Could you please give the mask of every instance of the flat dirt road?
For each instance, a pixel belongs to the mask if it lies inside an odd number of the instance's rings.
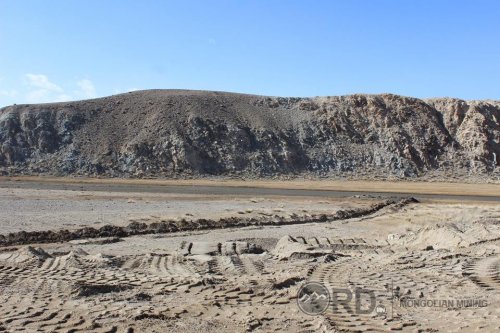
[[[420,200],[475,201],[500,201],[500,184],[477,184],[430,182],[402,182],[370,181],[294,180],[290,181],[234,180],[134,180],[112,179],[72,178],[20,177],[0,177],[0,188],[11,188],[57,190],[97,191],[116,192],[157,193],[210,195],[242,195],[251,196],[256,195],[318,197],[346,197],[358,195],[375,196],[406,196],[410,195]]]

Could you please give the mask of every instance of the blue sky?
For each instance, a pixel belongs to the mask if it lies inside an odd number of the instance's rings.
[[[342,1],[228,0],[173,1],[125,0],[0,0],[0,105],[56,101],[97,97],[138,89],[171,88],[217,90],[283,96],[309,96],[388,92],[419,97],[450,96],[468,99],[500,99],[500,1],[430,0],[346,0]]]

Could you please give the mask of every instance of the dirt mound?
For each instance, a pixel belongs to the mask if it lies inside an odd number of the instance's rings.
[[[59,258],[61,262],[60,267],[68,268],[73,267],[77,268],[98,267],[104,267],[110,265],[112,262],[112,257],[103,255],[100,253],[93,255],[91,255],[80,249],[72,251],[66,255]]]
[[[299,259],[308,259],[316,257],[324,256],[333,253],[332,249],[322,249],[312,245],[303,243],[299,241],[293,237],[288,235],[281,238],[274,249],[272,253],[280,259],[292,258]]]
[[[175,177],[234,176],[247,177],[308,175],[312,176],[407,177],[430,175],[446,178],[447,174],[462,177],[471,173],[490,179],[497,179],[500,160],[499,132],[500,103],[485,101],[470,102],[446,99],[424,100],[387,94],[307,98],[283,98],[215,92],[173,90],[149,90],[84,101],[34,105],[15,105],[0,109],[0,172],[5,174],[99,175],[125,177]]]
[[[490,223],[482,223],[481,222],[472,224],[458,223],[427,226],[420,229],[415,232],[411,232],[402,235],[396,234],[389,235],[388,239],[389,243],[403,245],[409,247],[423,249],[429,248],[436,249],[447,249],[452,250],[458,248],[463,248],[487,242],[496,241],[500,239],[500,226]]]
[[[36,248],[29,246],[23,248],[13,252],[0,253],[0,262],[17,265],[33,265],[38,266],[38,264],[43,262],[52,256],[40,248]]]

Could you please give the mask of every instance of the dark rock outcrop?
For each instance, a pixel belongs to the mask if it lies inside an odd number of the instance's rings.
[[[184,177],[229,176],[256,177],[309,175],[314,176],[395,177],[435,176],[445,178],[475,175],[488,179],[498,179],[500,160],[500,101],[465,101],[454,99],[438,99],[424,100],[387,94],[381,95],[355,95],[336,97],[296,98],[267,97],[217,92],[166,90],[149,90],[85,101],[32,105],[15,105],[0,109],[0,173],[7,175],[31,174],[64,175],[99,175],[117,177]]]

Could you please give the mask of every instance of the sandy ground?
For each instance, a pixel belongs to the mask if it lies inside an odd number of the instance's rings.
[[[319,332],[407,331],[416,332],[492,332],[500,330],[500,205],[494,201],[444,201],[440,200],[386,207],[372,214],[351,219],[304,224],[263,226],[144,235],[121,238],[96,238],[49,244],[35,244],[0,248],[0,331],[49,332]],[[379,197],[312,197],[195,195],[165,193],[82,191],[72,189],[0,188],[0,223],[2,234],[21,231],[68,229],[107,224],[125,225],[136,219],[150,224],[165,218],[244,217],[261,215],[286,216],[296,213],[330,213],[343,209],[367,207],[384,199]],[[340,289],[373,291],[379,311],[364,313],[342,307],[335,309],[331,304],[322,315],[307,315],[298,308],[297,297],[298,289],[310,281],[320,282],[332,292]],[[419,300],[426,304],[447,301],[446,306],[407,306]],[[474,301],[482,306],[463,306],[463,299]],[[355,299],[347,305],[355,309]],[[362,298],[361,305],[366,306],[368,301]]]
[[[347,180],[312,180],[306,179],[284,180],[273,180],[251,179],[252,180],[218,178],[212,179],[175,180],[157,179],[108,179],[76,177],[56,178],[45,176],[41,177],[31,176],[20,176],[14,177],[0,176],[0,183],[17,182],[70,184],[131,185],[193,186],[211,186],[263,188],[284,189],[297,189],[343,191],[399,193],[420,194],[463,195],[491,196],[500,197],[500,183],[466,183],[407,181],[369,181]]]
[[[277,214],[285,216],[310,212],[321,213],[330,213],[340,209],[359,207],[366,207],[376,199],[340,198],[313,198],[295,197],[289,198],[278,196],[267,197],[259,196],[240,196],[232,197],[221,195],[192,195],[157,193],[84,191],[0,188],[0,224],[3,234],[11,232],[68,229],[90,226],[99,227],[107,224],[118,225],[126,225],[132,221],[152,221],[166,219],[178,219],[217,218],[234,216],[247,217]]]

